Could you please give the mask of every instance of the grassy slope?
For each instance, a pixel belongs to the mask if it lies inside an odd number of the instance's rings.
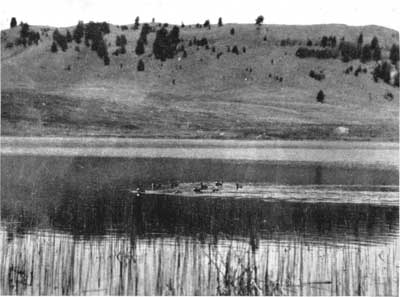
[[[70,44],[67,52],[50,53],[51,37],[42,36],[39,45],[26,48],[4,49],[6,42],[14,40],[19,32],[19,27],[2,32],[2,135],[98,135],[164,137],[235,138],[289,138],[293,139],[318,138],[335,138],[331,130],[338,125],[350,126],[350,139],[398,140],[398,98],[390,102],[382,97],[388,91],[398,95],[398,89],[381,82],[374,83],[370,74],[344,75],[342,71],[350,65],[357,67],[361,62],[343,63],[337,60],[300,59],[294,56],[298,46],[279,47],[279,41],[286,38],[317,41],[322,35],[344,36],[346,40],[356,40],[359,33],[363,32],[365,42],[369,42],[375,34],[384,48],[384,57],[393,42],[398,42],[398,32],[377,26],[351,27],[340,25],[288,26],[264,25],[258,31],[254,25],[229,24],[219,28],[214,25],[211,30],[186,27],[180,31],[189,57],[178,61],[178,57],[163,63],[149,56],[155,33],[148,35],[149,42],[142,58],[146,68],[144,72],[136,72],[138,58],[134,52],[139,31],[122,31],[114,25],[106,38],[109,42],[110,66],[106,66],[94,53],[81,44],[79,53],[74,50],[75,43]],[[115,49],[115,36],[124,33],[128,38],[127,54],[117,57],[110,55]],[[210,44],[216,46],[216,53],[206,49],[187,46],[188,39],[207,37]],[[309,70],[323,70],[327,78],[320,82],[308,77]],[[246,52],[238,56],[225,51],[227,46],[246,47]],[[321,88],[326,95],[326,103],[320,105],[314,98]],[[371,71],[375,63],[370,63],[365,66]],[[273,76],[283,77],[283,82],[276,81]],[[236,32],[233,36],[228,33],[233,26]],[[218,60],[215,55],[221,51],[223,55]],[[70,64],[71,71],[64,70]],[[253,72],[245,71],[250,66]]]

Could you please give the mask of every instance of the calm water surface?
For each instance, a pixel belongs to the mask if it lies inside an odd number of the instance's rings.
[[[320,295],[398,295],[399,279],[399,249],[398,245],[399,217],[398,205],[358,203],[310,203],[290,201],[274,201],[249,197],[243,199],[146,195],[139,200],[128,191],[140,184],[147,186],[154,183],[213,181],[221,179],[227,182],[258,183],[304,187],[315,185],[356,185],[361,199],[363,195],[374,193],[385,196],[386,186],[398,189],[398,169],[295,164],[278,162],[170,159],[138,159],[83,157],[17,156],[8,155],[2,157],[1,175],[0,294],[101,295],[105,294],[154,295],[168,294],[181,295],[249,294]]]

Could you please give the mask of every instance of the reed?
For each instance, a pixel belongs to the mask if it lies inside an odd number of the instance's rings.
[[[253,249],[252,244],[239,240],[220,240],[215,244],[205,244],[189,238],[156,238],[131,240],[124,237],[105,237],[89,240],[80,240],[68,235],[36,233],[28,234],[8,240],[6,232],[0,232],[1,248],[0,282],[2,294],[35,295],[93,295],[264,295],[398,295],[399,273],[397,264],[399,259],[398,240],[380,245],[331,244],[316,244],[304,241],[300,237],[285,241],[260,240],[258,249]]]

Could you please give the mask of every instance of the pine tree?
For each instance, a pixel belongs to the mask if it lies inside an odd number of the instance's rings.
[[[318,102],[323,103],[324,99],[325,99],[325,95],[323,91],[321,89],[318,93],[316,98]]]
[[[108,53],[105,57],[104,55],[103,62],[104,60],[104,65],[108,66],[110,63],[110,59],[108,55]]]
[[[82,21],[79,21],[76,27],[73,32],[73,38],[75,41],[75,42],[79,44],[84,35],[84,25]]]
[[[205,27],[206,29],[206,27],[210,29],[211,25],[210,27],[210,21],[208,20],[207,19],[204,23],[203,27]]]
[[[371,45],[367,44],[362,47],[362,49],[360,59],[362,63],[365,63],[371,60],[371,51],[370,46]]]
[[[399,72],[397,72],[394,77],[394,80],[393,85],[397,87],[399,87]]]
[[[399,59],[399,45],[395,44],[393,44],[390,50],[390,57],[389,57],[392,63],[392,64],[396,65],[398,63]]]
[[[30,29],[29,24],[27,23],[21,23],[20,37],[23,39],[26,39],[28,36]]]
[[[67,30],[66,37],[66,39],[68,43],[72,42],[72,36],[69,30]]]
[[[53,41],[52,45],[51,46],[51,52],[56,53],[58,51],[57,44]]]
[[[138,38],[142,39],[143,42],[146,46],[147,44],[147,36],[151,31],[151,27],[146,23],[144,23],[142,27],[141,34],[140,32],[140,37]]]
[[[381,60],[381,50],[379,46],[373,50],[373,52],[372,56],[373,60],[377,61]]]
[[[145,66],[143,61],[140,59],[138,62],[137,67],[137,71],[144,71]]]
[[[239,55],[239,51],[236,45],[232,48],[232,53],[237,54],[235,55]]]
[[[135,50],[136,55],[141,55],[145,52],[144,43],[142,39],[138,39],[137,44]]]
[[[232,35],[236,34],[235,33],[235,29],[233,28],[231,28],[230,33]]]
[[[134,27],[133,25],[133,30],[137,30],[139,27],[139,16],[137,16],[135,20]]]
[[[321,45],[322,47],[326,47],[327,46],[328,40],[327,36],[323,36],[321,40]]]
[[[256,21],[256,25],[261,25],[263,23],[264,19],[265,18],[261,15],[257,17]]]
[[[360,50],[363,44],[363,35],[361,32],[360,34],[357,41],[358,48],[360,48]]]
[[[384,61],[381,66],[381,77],[384,81],[384,82],[389,84],[390,83],[391,75],[391,69],[392,67],[389,62],[385,61]]]
[[[10,28],[13,28],[17,26],[17,21],[15,17],[12,17],[10,24]]]
[[[161,61],[165,61],[167,55],[166,51],[168,46],[168,42],[167,37],[168,31],[163,27],[161,27],[156,33],[156,37],[153,44],[153,52],[156,59],[160,59]]]
[[[374,50],[379,47],[379,42],[377,37],[375,36],[374,36],[371,42],[371,49]]]
[[[101,40],[100,42],[99,40],[96,51],[99,57],[103,59],[104,57],[108,56],[107,46],[104,40]]]
[[[218,22],[218,26],[221,27],[223,26],[222,19],[223,18],[219,17]]]

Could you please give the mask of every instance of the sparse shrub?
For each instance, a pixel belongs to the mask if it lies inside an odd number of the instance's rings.
[[[317,98],[317,102],[322,103],[324,102],[325,96],[324,92],[321,90],[320,90],[317,95],[316,100]]]
[[[80,52],[80,48],[77,44],[77,46],[75,46],[75,50],[76,52]]]
[[[235,29],[233,28],[230,29],[230,34],[233,35],[235,34]]]
[[[214,54],[216,50],[215,46],[212,46],[211,50]]]
[[[208,20],[206,20],[203,25],[203,27],[210,29],[211,28],[210,21]]]
[[[359,64],[359,67],[355,70],[354,74],[357,78],[358,75],[362,70],[361,66]]]
[[[145,66],[143,61],[142,60],[141,58],[138,62],[137,67],[137,71],[144,71]]]
[[[218,22],[218,26],[221,27],[223,26],[222,19],[223,18],[219,17]]]
[[[246,53],[246,47],[244,45],[242,48],[242,52],[245,53]]]
[[[52,45],[51,46],[51,52],[56,53],[58,51],[57,44],[53,41]]]
[[[128,30],[128,26],[126,25],[122,25],[121,28],[122,31],[124,31]]]
[[[388,101],[392,101],[394,97],[392,93],[388,91],[387,91],[384,96],[384,98]]]
[[[353,66],[352,65],[350,66],[347,68],[346,67],[345,74],[348,74],[352,72],[353,70]]]
[[[183,58],[187,58],[187,54],[186,50],[183,50],[182,58],[183,56]]]
[[[390,55],[389,57],[393,65],[396,65],[398,63],[399,59],[399,45],[397,44],[393,44],[390,50]]]
[[[266,41],[267,41],[267,36],[264,36],[263,40]]]
[[[217,57],[218,60],[222,55],[224,53],[220,52],[219,52],[216,57]]]
[[[306,45],[308,46],[312,46],[313,45],[311,40],[309,39],[308,38]]]
[[[181,28],[184,28],[185,26],[183,22],[181,24]]]
[[[17,26],[17,21],[15,17],[12,17],[11,20],[10,24],[10,28],[13,28]]]
[[[325,79],[325,77],[324,73],[320,72],[321,73],[316,73],[315,71],[311,70],[309,74],[310,77],[315,79],[316,80],[320,81],[324,79]]]

